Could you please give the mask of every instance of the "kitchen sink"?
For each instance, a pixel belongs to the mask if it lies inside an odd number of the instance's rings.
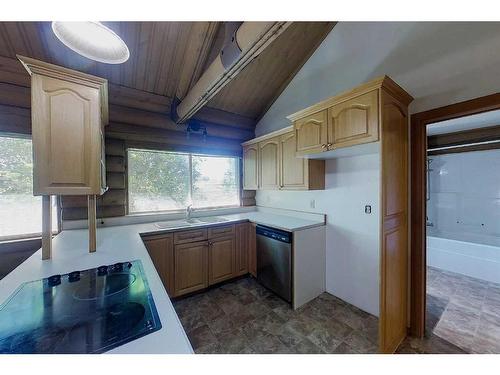
[[[215,223],[224,222],[228,221],[228,219],[220,217],[214,216],[210,217],[202,217],[194,219],[194,220],[198,220],[199,222],[206,223]]]
[[[160,222],[155,222],[155,226],[160,229],[164,229],[177,228],[195,225],[211,223],[218,223],[227,221],[229,220],[221,217],[214,216],[212,217],[205,217],[186,219],[176,220],[172,220]]]

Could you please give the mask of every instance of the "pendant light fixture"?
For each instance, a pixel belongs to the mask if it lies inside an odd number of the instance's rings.
[[[123,63],[128,60],[130,54],[127,46],[123,40],[113,31],[101,23],[92,21],[84,22],[61,22],[57,21],[52,23],[52,29],[57,38],[66,46],[84,57],[100,62],[110,64],[118,64]]]

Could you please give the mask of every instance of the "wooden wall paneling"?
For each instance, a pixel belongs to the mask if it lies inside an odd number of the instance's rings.
[[[5,105],[0,105],[0,132],[9,133],[31,134],[31,111],[28,109],[17,107]]]
[[[406,336],[407,327],[408,281],[408,189],[408,116],[407,107],[391,95],[383,88],[381,92],[381,161],[382,165],[381,186],[381,279],[380,302],[379,337],[379,350],[384,353],[391,353],[395,351],[401,342]]]
[[[16,58],[15,59],[15,54],[10,57],[0,56],[0,82],[13,84],[24,87],[30,87],[30,77],[22,66]]]
[[[168,115],[152,112],[128,108],[111,104],[109,109],[110,111],[110,117],[113,122],[141,126],[146,127],[161,128],[179,132],[185,135],[186,126],[176,124]],[[254,137],[254,131],[233,127],[207,123],[206,126],[208,134],[211,136],[230,139],[235,139],[243,141]]]
[[[224,23],[214,22],[103,22],[125,40],[130,50],[130,57],[127,62],[117,65],[104,64],[88,60],[64,46],[55,36],[51,30],[50,22],[0,22],[0,82],[8,82],[29,87],[29,77],[24,74],[19,74],[18,65],[14,59],[16,54],[23,54],[31,57],[91,74],[101,76],[109,80],[110,96],[117,98],[116,104],[123,105],[130,99],[123,97],[120,101],[118,95],[113,95],[113,86],[122,87],[137,91],[144,90],[154,95],[165,96],[170,100],[177,94],[183,94],[194,82],[219,52],[224,31]],[[261,54],[245,68],[240,77],[225,88],[214,100],[215,108],[242,115],[253,120],[264,113],[332,28],[335,23],[329,22],[296,22],[288,29]],[[144,109],[152,110],[157,104],[150,103]]]
[[[235,155],[241,155],[241,146],[239,141],[209,136],[204,140],[199,134],[192,134],[188,140],[185,133],[175,132],[163,129],[142,127],[123,124],[112,123],[106,127],[106,134],[113,138],[126,140],[128,147],[148,148],[150,149],[195,152],[203,153],[204,152],[211,152],[215,154],[226,155],[226,154]]]
[[[184,98],[189,89],[194,85],[202,73],[211,47],[216,36],[220,23],[216,22],[195,22],[192,26],[183,57],[182,68],[178,80],[175,96],[180,99]]]
[[[294,22],[279,37],[250,64],[227,86],[214,96],[207,105],[212,107],[256,119],[261,116],[278,96],[320,43],[331,30],[335,23],[327,22]]]

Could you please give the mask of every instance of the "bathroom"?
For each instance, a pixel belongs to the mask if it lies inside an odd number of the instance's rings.
[[[496,110],[427,125],[427,218],[426,222],[427,236],[427,331],[452,343],[467,352],[481,352],[498,353],[500,349],[500,127],[500,111]]]

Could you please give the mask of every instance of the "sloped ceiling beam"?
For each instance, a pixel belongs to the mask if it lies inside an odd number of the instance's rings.
[[[171,114],[177,123],[184,123],[198,111],[216,94],[233,79],[240,72],[291,24],[291,22],[244,22],[237,30],[232,38],[224,45],[223,50],[210,65],[180,103],[176,106],[176,113]],[[232,56],[228,58],[228,54],[235,54]],[[238,53],[235,52],[235,48],[239,49]],[[226,56],[223,55],[226,50]]]

